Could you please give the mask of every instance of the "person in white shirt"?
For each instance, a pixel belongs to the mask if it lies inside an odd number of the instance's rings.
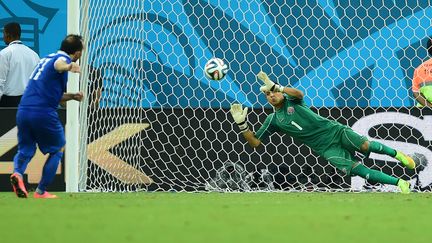
[[[20,40],[21,32],[20,24],[13,22],[4,25],[3,38],[7,47],[0,51],[0,107],[17,107],[29,81],[29,78],[39,61],[39,57],[38,54],[28,47],[23,44]]]

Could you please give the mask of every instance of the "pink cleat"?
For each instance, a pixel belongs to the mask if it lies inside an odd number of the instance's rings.
[[[34,194],[34,198],[40,199],[41,198],[46,199],[50,199],[59,198],[55,195],[51,194],[46,191],[42,194],[40,194],[36,192]]]
[[[26,189],[21,175],[17,173],[13,173],[10,178],[10,181],[13,189],[16,195],[20,198],[26,198],[28,197],[28,193]]]

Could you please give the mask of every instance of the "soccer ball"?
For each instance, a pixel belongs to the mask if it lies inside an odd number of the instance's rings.
[[[226,76],[228,69],[227,63],[226,65],[223,60],[219,58],[211,58],[206,64],[204,70],[206,77],[212,80],[220,80],[222,79]]]

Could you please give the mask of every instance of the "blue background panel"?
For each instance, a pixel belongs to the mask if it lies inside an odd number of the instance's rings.
[[[225,107],[234,102],[239,102],[247,106],[256,107],[268,106],[264,96],[259,93],[260,82],[256,78],[256,73],[264,69],[274,81],[302,89],[306,94],[306,103],[316,107],[393,107],[412,106],[411,79],[415,67],[428,58],[425,46],[428,38],[432,33],[430,26],[432,11],[429,1],[359,1],[304,0],[296,1],[236,0],[228,1],[208,0],[126,1],[110,0],[109,4],[103,1],[93,1],[89,13],[89,64],[103,71],[104,89],[101,105],[107,107]],[[52,52],[66,32],[66,1],[9,1],[0,2],[1,21],[8,18],[31,18],[28,42],[42,55]],[[220,57],[230,65],[227,77],[218,83],[205,78],[202,68],[210,57]]]

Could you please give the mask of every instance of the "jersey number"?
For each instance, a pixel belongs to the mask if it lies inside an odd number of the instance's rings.
[[[302,130],[304,129],[299,125],[299,124],[294,121],[291,121],[291,124],[297,128],[297,129]]]
[[[30,79],[37,80],[40,76],[44,69],[47,64],[52,58],[42,58],[39,63],[38,66],[33,72],[30,77]]]

